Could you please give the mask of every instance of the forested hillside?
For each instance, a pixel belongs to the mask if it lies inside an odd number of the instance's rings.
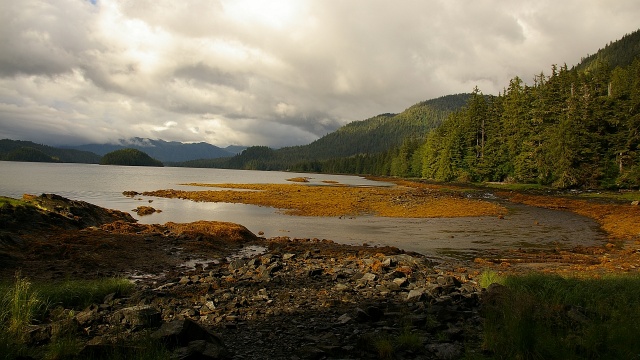
[[[505,181],[551,185],[559,188],[638,187],[640,182],[640,32],[636,31],[619,42],[614,43],[574,68],[552,66],[550,75],[539,74],[531,86],[525,85],[519,77],[514,78],[501,95],[487,99],[476,90],[465,108],[453,114],[437,129],[429,134],[425,143],[411,155],[423,159],[415,163],[423,177],[443,181]],[[610,63],[618,65],[611,68]]]
[[[98,163],[101,157],[91,152],[68,149],[61,149],[26,141],[4,139],[0,141],[0,160],[11,161],[40,162],[57,162],[80,163]]]
[[[398,114],[382,114],[365,120],[352,122],[325,136],[307,145],[281,148],[276,150],[261,146],[249,148],[237,156],[227,159],[199,160],[186,162],[182,165],[197,167],[213,167],[264,170],[278,170],[297,169],[309,171],[324,171],[316,167],[318,163],[330,160],[351,157],[356,155],[365,156],[383,153],[400,146],[409,138],[423,140],[428,131],[440,125],[451,112],[464,106],[470,94],[458,94],[443,97],[419,103]]]
[[[161,167],[164,165],[159,160],[151,158],[149,155],[137,149],[129,148],[125,148],[108,153],[103,156],[100,162],[101,165],[112,165],[135,166],[146,166]]]

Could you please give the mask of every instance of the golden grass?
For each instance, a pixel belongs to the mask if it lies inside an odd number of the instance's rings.
[[[237,203],[265,206],[281,209],[284,214],[304,216],[348,216],[371,215],[386,217],[428,218],[445,217],[470,217],[502,214],[507,210],[496,204],[480,200],[468,199],[460,195],[443,193],[427,187],[398,186],[392,187],[309,186],[298,184],[192,184],[186,185],[219,188],[224,190],[208,191],[193,191],[163,190],[144,192],[145,196],[188,199],[195,201]],[[232,189],[252,191],[237,191]]]

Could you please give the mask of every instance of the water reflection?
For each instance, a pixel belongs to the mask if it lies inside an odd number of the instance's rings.
[[[129,190],[141,192],[163,189],[204,190],[200,187],[180,185],[186,183],[290,183],[286,180],[293,177],[311,177],[309,185],[326,185],[329,181],[354,186],[392,185],[388,183],[380,183],[354,176],[305,174],[213,169],[156,168],[107,166],[80,164],[51,164],[8,162],[0,161],[0,195],[19,198],[24,194],[54,193],[76,200],[83,200],[105,207],[129,212],[143,223],[188,222],[202,220],[225,221],[242,224],[254,233],[263,232],[265,237],[286,236],[304,238],[328,239],[347,244],[389,245],[426,254],[433,252],[467,254],[483,249],[518,247],[542,247],[582,245],[592,245],[603,242],[605,238],[594,221],[566,212],[533,208],[522,205],[508,205],[510,211],[504,220],[493,217],[447,219],[392,219],[367,216],[352,218],[295,217],[281,214],[275,209],[244,204],[206,203],[181,200],[137,196],[133,198],[125,197],[121,192]],[[130,211],[141,205],[150,205],[163,212],[141,217]]]

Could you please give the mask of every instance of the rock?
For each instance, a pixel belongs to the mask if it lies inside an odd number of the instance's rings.
[[[161,212],[160,210],[156,210],[156,209],[150,206],[139,206],[131,211],[135,212],[140,216],[144,216],[152,214],[157,212]]]
[[[171,355],[170,360],[206,360],[229,359],[230,355],[225,347],[203,340],[195,340],[188,343],[187,346],[175,349]]]
[[[238,270],[242,268],[246,265],[248,261],[245,259],[234,259],[228,263],[228,269],[231,271]]]
[[[162,320],[161,313],[156,309],[147,305],[142,305],[140,306],[135,306],[126,308],[119,310],[112,315],[110,319],[110,322],[115,325],[123,325],[131,327],[137,327],[148,328],[160,326]]]
[[[384,310],[378,307],[374,306],[369,306],[366,310],[366,312],[369,316],[371,319],[371,321],[379,321],[384,315]]]
[[[303,359],[307,359],[311,360],[320,359],[326,358],[326,352],[320,348],[316,346],[307,345],[302,347],[298,350],[298,352],[302,358]]]
[[[407,284],[408,282],[406,277],[398,277],[400,278],[395,278],[392,282],[399,287],[401,287]]]
[[[348,291],[351,288],[348,285],[340,283],[339,283],[334,286],[335,291],[342,292]]]
[[[337,323],[340,325],[344,325],[352,321],[353,319],[347,314],[343,314],[337,319]]]
[[[367,322],[371,320],[371,318],[367,312],[360,308],[356,308],[355,316],[355,320],[358,322],[362,323]]]
[[[322,275],[324,271],[322,268],[315,268],[317,269],[312,269],[308,271],[308,276],[311,277],[318,277]]]
[[[418,288],[410,291],[407,296],[406,300],[409,301],[419,301],[423,299],[426,290],[423,288]]]
[[[27,343],[33,345],[41,345],[47,343],[51,340],[52,334],[52,326],[48,324],[44,325],[29,325],[25,330]]]
[[[128,346],[118,346],[113,344],[103,343],[98,343],[96,344],[86,344],[77,355],[75,358],[80,359],[86,359],[105,360],[109,359],[114,358],[114,354],[118,354],[124,358],[134,357],[135,351],[139,348]]]
[[[86,327],[87,325],[92,323],[96,321],[99,317],[97,313],[98,309],[95,305],[91,306],[86,309],[82,311],[77,313],[74,318],[78,324],[79,325],[83,327]]]
[[[458,359],[462,356],[463,350],[462,345],[455,343],[441,343],[439,344],[431,344],[427,346],[427,349],[435,355],[437,359],[445,360],[454,359]]]
[[[504,300],[504,298],[511,292],[508,288],[500,284],[496,283],[491,283],[487,288],[482,294],[482,300],[484,305],[495,305]]]
[[[158,339],[170,349],[174,349],[178,347],[186,347],[191,341],[202,340],[221,347],[225,347],[222,341],[219,337],[205,329],[192,320],[188,319],[183,320],[176,320],[164,323],[157,331],[152,334],[152,338]]]
[[[439,285],[446,286],[460,287],[461,286],[461,282],[456,278],[452,276],[438,276],[436,280],[436,281]]]
[[[372,273],[366,273],[357,281],[362,282],[372,282],[376,280],[377,279],[377,275]]]
[[[382,261],[382,265],[387,268],[392,267],[397,265],[397,264],[396,260],[391,257],[384,257],[386,258]]]

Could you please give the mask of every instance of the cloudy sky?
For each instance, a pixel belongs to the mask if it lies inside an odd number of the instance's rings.
[[[552,63],[574,65],[584,57],[640,27],[640,0],[409,0],[403,1],[369,0],[0,0],[0,138],[27,140],[53,145],[107,142],[136,136],[172,141],[195,142],[204,141],[223,147],[231,144],[280,146],[305,144],[349,122],[388,112],[400,112],[415,103],[449,94],[469,92],[477,85],[485,94],[498,94],[516,74],[528,82],[541,71],[549,72]]]

